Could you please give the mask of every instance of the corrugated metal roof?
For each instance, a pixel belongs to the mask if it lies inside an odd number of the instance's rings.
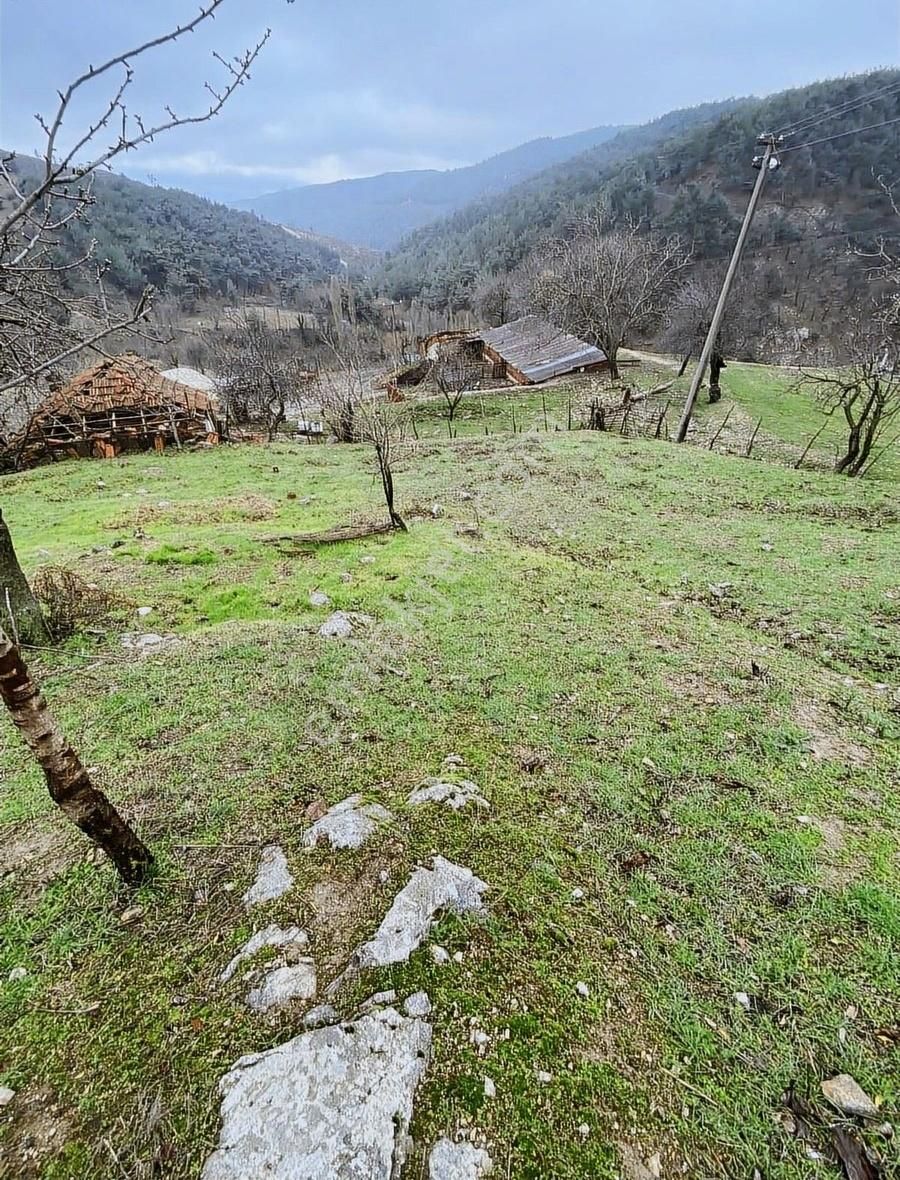
[[[473,335],[472,339],[480,339],[512,366],[520,371],[532,382],[540,382],[581,368],[603,363],[607,358],[601,350],[564,332],[535,315],[530,315],[493,329]]]
[[[170,381],[196,389],[208,394],[215,395],[219,384],[216,379],[193,368],[185,366],[178,366],[162,372],[161,376]]]

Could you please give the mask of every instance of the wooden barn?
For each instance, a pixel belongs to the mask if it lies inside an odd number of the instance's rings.
[[[8,466],[27,467],[57,458],[70,457],[112,458],[125,451],[154,449],[161,452],[168,445],[213,444],[219,441],[215,399],[196,389],[167,379],[144,359],[132,354],[101,361],[49,396],[32,410],[22,428],[4,443],[2,458]]]
[[[564,332],[537,316],[529,315],[499,327],[474,334],[469,339],[480,344],[485,360],[493,363],[494,378],[506,377],[520,385],[537,384],[569,373],[598,371],[608,367],[607,357],[600,349]]]

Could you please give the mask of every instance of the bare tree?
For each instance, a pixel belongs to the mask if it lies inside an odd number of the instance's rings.
[[[462,349],[451,354],[441,357],[433,362],[432,371],[435,382],[443,397],[447,408],[448,429],[451,439],[454,434],[453,425],[455,414],[465,392],[472,387],[471,379],[472,367]]]
[[[311,377],[292,331],[269,327],[257,311],[247,308],[229,310],[213,347],[220,379],[220,394],[229,420],[238,424],[261,424],[266,430],[269,441],[274,440],[285,420],[288,403],[299,401],[299,393],[308,383]]]
[[[377,467],[391,524],[395,529],[406,532],[407,526],[395,506],[395,495],[393,465],[397,451],[404,439],[408,413],[405,403],[395,403],[374,396],[370,396],[358,403],[355,416],[357,441],[370,443],[374,449]]]
[[[208,98],[201,110],[180,116],[169,105],[158,119],[147,121],[129,109],[126,101],[135,76],[135,63],[153,51],[184,38],[213,17],[225,0],[207,0],[193,19],[86,70],[58,91],[58,102],[52,116],[36,116],[45,141],[38,160],[0,159],[0,396],[4,418],[27,418],[41,380],[88,349],[102,353],[104,341],[118,331],[145,322],[152,307],[152,289],[145,289],[132,305],[119,309],[109,302],[103,282],[104,264],[93,257],[93,247],[76,257],[61,261],[66,230],[73,222],[86,218],[93,203],[92,178],[97,171],[110,168],[115,160],[173,129],[212,120],[249,76],[250,68],[270,34],[267,29],[257,44],[229,60],[214,53],[225,74],[222,84],[204,83]],[[11,618],[21,620],[20,637],[32,630],[33,600],[15,554],[7,529],[0,532],[0,595]],[[101,90],[95,115],[82,128],[70,132],[64,127],[79,102],[97,94]]]
[[[513,308],[515,300],[514,283],[509,275],[484,273],[477,279],[472,296],[472,307],[481,320],[489,326],[496,327],[508,322],[513,316]]]
[[[617,359],[619,350],[633,335],[655,325],[691,258],[677,237],[660,238],[648,233],[642,223],[631,219],[612,229],[603,211],[579,218],[570,236],[550,239],[540,249],[532,276],[531,293],[532,303],[562,327],[604,350],[612,379],[619,376]]]
[[[835,472],[857,477],[868,471],[886,449],[875,450],[886,434],[892,435],[900,416],[900,338],[890,320],[890,309],[882,304],[850,316],[841,352],[842,362],[837,366],[804,372],[798,386],[811,390],[828,416],[843,418],[846,426],[846,443],[835,465]]]
[[[765,297],[765,276],[749,265],[740,272],[710,359],[709,378],[709,403],[715,403],[721,399],[720,377],[727,364],[726,358],[754,355],[764,328],[767,312],[767,301]],[[665,325],[660,336],[660,344],[683,357],[679,375],[683,375],[691,356],[700,352],[712,319],[721,286],[719,276],[707,269],[697,270],[674,292],[665,312]]]
[[[324,338],[332,363],[321,368],[317,376],[317,387],[324,420],[339,442],[355,442],[358,436],[357,411],[361,404],[371,399],[371,388],[373,376],[368,344],[358,326],[353,327],[337,322],[325,331]]]

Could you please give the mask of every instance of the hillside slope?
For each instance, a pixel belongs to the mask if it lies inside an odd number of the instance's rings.
[[[400,298],[422,295],[436,303],[461,299],[478,270],[509,271],[519,264],[545,234],[561,231],[574,211],[606,201],[614,215],[644,217],[662,231],[682,233],[700,259],[725,253],[754,174],[750,168],[757,132],[780,127],[900,81],[899,71],[881,71],[783,92],[763,100],[749,99],[676,113],[640,128],[627,130],[592,152],[549,170],[501,196],[478,203],[410,236],[388,258],[381,277],[388,292]],[[890,209],[876,177],[896,178],[900,153],[900,123],[894,125],[785,153],[783,167],[769,186],[751,244],[758,249],[813,243],[813,250],[792,261],[804,274],[823,253],[831,260],[826,278],[838,295],[847,281],[847,243],[870,244],[889,224]],[[900,117],[900,85],[787,141],[789,146]]]
[[[58,563],[128,598],[121,627],[175,636],[164,651],[134,659],[111,627],[34,656],[34,668],[85,762],[158,854],[159,874],[132,897],[58,813],[12,725],[0,726],[0,1083],[15,1093],[0,1114],[0,1152],[12,1176],[104,1180],[150,1176],[195,1179],[219,1132],[219,1080],[237,1059],[305,1035],[303,1018],[375,930],[413,871],[439,853],[488,883],[484,920],[444,915],[427,940],[448,953],[441,964],[424,944],[406,962],[363,972],[327,997],[348,1021],[375,991],[428,992],[433,1043],[416,1096],[405,1180],[427,1175],[426,1152],[440,1135],[475,1140],[510,1180],[618,1180],[625,1175],[783,1180],[838,1177],[837,1165],[810,1162],[809,1151],[828,1154],[831,1124],[818,1084],[847,1071],[883,1108],[859,1133],[888,1160],[893,1144],[876,1128],[900,1103],[897,1009],[900,914],[896,772],[900,525],[894,488],[601,433],[552,432],[428,441],[405,451],[397,479],[398,506],[441,504],[402,535],[282,553],[259,536],[315,530],[381,511],[369,447],[273,445],[56,465],[2,480],[3,509],[28,573]],[[264,1017],[246,1005],[261,964],[247,961],[227,984],[219,974],[248,937],[272,923],[302,926],[318,976],[318,997]],[[355,792],[388,808],[393,817],[359,850],[304,846],[311,818]],[[294,889],[248,913],[241,901],[267,844],[283,846]],[[430,776],[471,779],[490,807],[410,806],[408,794]],[[333,608],[369,616],[348,640],[322,638],[318,628]],[[781,1099],[792,1080],[814,1106],[799,1137]],[[314,1102],[318,1078],[292,1076],[289,1091]],[[314,608],[310,591],[325,592],[333,605]],[[287,1143],[284,1119],[266,1128]]]
[[[207,292],[230,295],[252,294],[325,277],[342,269],[338,244],[318,240],[312,235],[294,236],[248,212],[241,212],[182,190],[147,185],[117,174],[98,173],[94,178],[94,202],[85,219],[70,223],[61,246],[63,255],[76,258],[96,240],[95,257],[109,261],[106,280],[110,287],[133,297],[149,283],[164,294],[197,296]],[[11,165],[20,177],[34,176],[37,165],[35,160],[18,156]]]
[[[537,139],[470,166],[445,171],[423,170],[385,173],[375,176],[285,190],[234,203],[237,208],[250,209],[272,221],[303,228],[381,250],[394,246],[404,234],[444,216],[482,196],[499,193],[556,162],[568,158],[617,134],[617,127],[600,127],[562,137]]]

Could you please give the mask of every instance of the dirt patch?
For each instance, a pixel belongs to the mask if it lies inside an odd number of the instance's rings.
[[[29,821],[0,827],[0,884],[15,884],[27,896],[39,891],[85,854],[88,845],[76,830],[63,824],[50,826],[40,821]]]
[[[110,520],[104,527],[112,531],[133,530],[155,524],[165,524],[169,526],[262,521],[274,518],[280,509],[274,502],[256,493],[247,493],[240,495],[204,501],[143,503]]]
[[[726,705],[732,702],[732,698],[725,686],[719,682],[713,681],[694,671],[668,671],[664,677],[665,686],[679,699],[714,706]]]
[[[371,923],[367,922],[376,907],[378,913],[385,913],[393,896],[389,883],[382,885],[379,879],[380,865],[373,862],[364,868],[358,876],[321,881],[312,886],[307,894],[306,899],[312,911],[312,931],[315,937],[316,957],[324,976],[341,970],[370,923],[373,932],[377,923],[373,917]]]
[[[847,837],[854,832],[843,820],[835,816],[827,816],[822,818],[809,817],[807,825],[821,836],[822,843],[817,851],[817,857],[819,861],[819,878],[826,887],[835,888],[842,888],[860,879],[865,871],[866,863],[862,857],[847,856]]]
[[[807,700],[796,705],[794,712],[794,719],[797,725],[806,731],[809,738],[809,749],[812,756],[816,761],[839,761],[851,767],[861,767],[869,762],[869,754],[867,750],[843,735],[825,710],[815,702]]]
[[[59,1154],[71,1136],[73,1120],[69,1112],[57,1103],[55,1094],[47,1088],[34,1088],[19,1092],[0,1123],[3,1133],[0,1161],[3,1165],[2,1176],[18,1180],[30,1180],[44,1175],[46,1164]]]

